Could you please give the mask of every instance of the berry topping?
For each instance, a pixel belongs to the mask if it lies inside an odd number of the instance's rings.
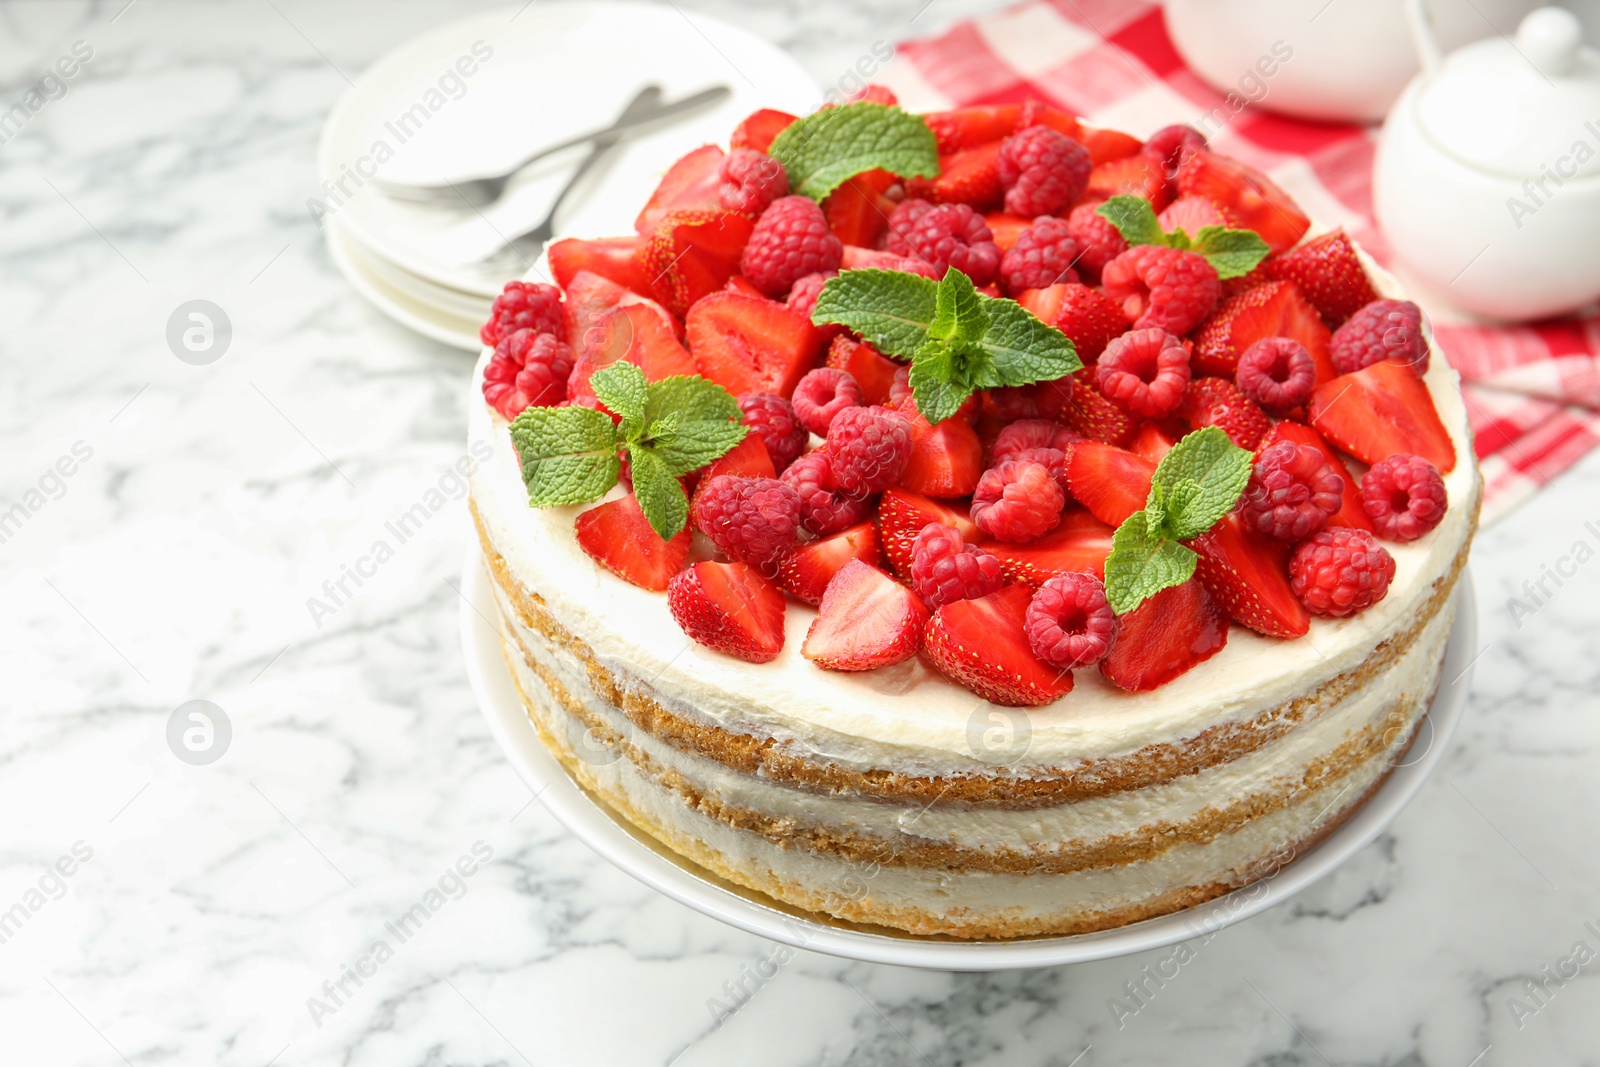
[[[841,265],[842,244],[829,230],[822,208],[813,200],[804,196],[785,196],[773,202],[758,220],[740,259],[740,270],[756,287],[774,298],[783,298],[797,280],[809,274],[837,270]]]
[[[814,311],[817,298],[827,281],[838,274],[836,270],[814,272],[799,278],[791,288],[786,301],[788,307],[809,322]]]
[[[911,426],[912,442],[909,459],[897,483],[921,494],[942,498],[962,497],[973,493],[982,471],[982,443],[969,422],[958,415],[930,425],[911,399],[901,399],[895,407]]]
[[[511,281],[493,301],[489,319],[480,329],[480,338],[486,346],[496,346],[503,338],[520,329],[530,329],[535,332],[563,336],[565,332],[561,290],[550,284]]]
[[[690,638],[706,647],[754,663],[766,663],[776,658],[783,648],[785,602],[781,591],[748,564],[702,561],[674,575],[667,588],[668,606],[675,621]]]
[[[748,392],[736,398],[743,414],[742,420],[763,443],[771,459],[775,471],[782,471],[798,457],[807,444],[808,434],[790,402],[775,394],[763,392]]]
[[[1123,195],[1131,195],[1147,200],[1158,213],[1172,200],[1172,192],[1159,164],[1140,154],[1095,165],[1091,172],[1087,195],[1090,200],[1104,200]]]
[[[657,592],[667,590],[670,579],[687,563],[692,537],[687,527],[668,541],[663,541],[650,525],[634,495],[629,493],[622,497],[602,503],[579,514],[575,522],[576,540],[586,554],[631,584]]]
[[[796,121],[797,117],[789,113],[773,109],[761,109],[744,118],[734,130],[730,138],[730,147],[735,150],[746,148],[765,153],[777,135]]]
[[[912,426],[902,415],[882,408],[847,407],[833,418],[828,428],[827,451],[834,476],[840,489],[849,495],[864,496],[893,486],[904,471],[909,460],[912,442]]]
[[[725,155],[716,145],[704,145],[679,158],[665,173],[647,203],[635,220],[635,230],[640,236],[648,238],[656,232],[668,214],[676,212],[713,212],[720,209],[721,165]]]
[[[962,271],[978,286],[983,286],[994,280],[999,269],[1001,254],[982,216],[965,204],[932,204],[918,200],[907,200],[890,217],[887,250],[893,254],[921,260],[931,267],[935,277],[943,277],[950,266]]]
[[[1288,564],[1291,546],[1250,529],[1237,510],[1222,517],[1211,530],[1187,543],[1196,554],[1196,577],[1233,620],[1269,637],[1290,638],[1302,636],[1309,631],[1309,615],[1290,586]]]
[[[1330,327],[1337,327],[1362,307],[1379,298],[1344,230],[1336,230],[1286,252],[1271,257],[1262,264],[1268,277],[1292,282],[1317,309]]]
[[[819,436],[827,435],[834,416],[847,408],[862,406],[864,402],[861,388],[847,371],[827,367],[812,369],[802,377],[793,392],[793,404],[796,415],[805,429]]]
[[[799,529],[801,502],[794,488],[775,478],[718,475],[697,489],[694,511],[694,522],[726,556],[734,560],[764,568],[793,546]]]
[[[1317,449],[1340,477],[1343,484],[1341,508],[1329,521],[1329,526],[1352,526],[1370,530],[1372,528],[1363,508],[1357,483],[1351,476],[1343,458],[1327,443],[1317,431],[1302,423],[1285,420],[1277,423],[1263,440],[1262,447],[1285,440]]]
[[[1114,224],[1097,213],[1098,204],[1082,204],[1072,209],[1068,216],[1069,233],[1079,245],[1081,254],[1077,262],[1078,269],[1097,279],[1107,264],[1128,250],[1128,243]]]
[[[787,175],[782,165],[764,153],[749,149],[733,149],[722,161],[718,172],[722,183],[719,192],[719,201],[722,208],[758,215],[764,212],[774,201],[788,193]]]
[[[1315,364],[1305,346],[1291,337],[1271,337],[1255,342],[1240,355],[1235,380],[1240,392],[1269,412],[1280,415],[1303,404],[1309,399],[1315,384]]]
[[[1017,543],[1032,541],[1052,530],[1058,524],[1065,500],[1062,490],[1048,468],[1038,463],[1013,460],[985,472],[974,491],[971,512],[973,520],[984,533],[999,540]]]
[[[1253,451],[1271,427],[1270,421],[1258,406],[1244,395],[1231,381],[1207,377],[1192,380],[1176,413],[1194,430],[1213,425],[1222,428],[1236,445]]]
[[[1200,196],[1211,200],[1238,219],[1243,228],[1255,231],[1276,252],[1293,247],[1309,228],[1309,220],[1290,197],[1266,176],[1238,161],[1205,149],[1183,153],[1178,163],[1176,183],[1178,193],[1183,196]]]
[[[878,519],[883,555],[894,573],[904,581],[910,582],[914,543],[920,531],[932,522],[957,528],[968,543],[977,541],[980,532],[963,505],[934,499],[901,487],[892,487],[880,498]]]
[[[1113,527],[1118,526],[1130,516],[1143,508],[1148,498],[1157,463],[1126,450],[1095,441],[1083,441],[1074,445],[1068,457],[1067,476],[1072,495],[1100,521]]]
[[[981,598],[956,601],[937,609],[924,632],[923,655],[933,667],[986,700],[1005,706],[1038,706],[1051,703],[1072,690],[1072,672],[1044,664],[1030,649],[1024,622],[1032,592],[1024,585],[1011,585]]]
[[[930,612],[917,595],[875,567],[856,559],[846,562],[829,583],[802,647],[802,655],[825,669],[847,671],[869,670],[902,662],[915,655]]]
[[[1328,617],[1344,617],[1361,612],[1384,597],[1396,571],[1395,560],[1370,532],[1348,527],[1333,527],[1316,535],[1296,548],[1290,562],[1291,587],[1312,614]]]
[[[1190,379],[1189,353],[1178,339],[1158,328],[1136,329],[1113,340],[1100,357],[1097,366],[1097,383],[1102,394],[1136,417],[1157,419],[1165,417],[1178,408]]]
[[[882,404],[893,400],[893,382],[898,372],[906,366],[885,356],[870,345],[846,335],[840,335],[831,340],[825,365],[849,373],[861,388],[865,404]]]
[[[1099,291],[1082,284],[1068,283],[1041,289],[1025,291],[1017,295],[1018,302],[1042,321],[1054,326],[1072,341],[1081,360],[1087,364],[1095,362],[1110,342],[1128,330],[1129,323],[1120,306]]]
[[[1289,282],[1271,282],[1244,290],[1225,299],[1214,314],[1195,334],[1194,369],[1201,374],[1234,379],[1241,354],[1257,341],[1271,337],[1286,337],[1300,342],[1312,357],[1319,383],[1337,374],[1327,355],[1329,332],[1315,308]]]
[[[1051,577],[1068,572],[1088,573],[1103,579],[1105,563],[1112,547],[1114,530],[1083,509],[1068,509],[1056,530],[1034,541],[1019,545],[996,540],[983,541],[979,547],[1000,559],[1002,572],[1008,581],[1022,583],[1036,589]]]
[[[876,269],[906,272],[937,280],[942,277],[929,262],[916,256],[895,254],[891,252],[845,245],[841,266],[841,270],[864,269]]]
[[[1006,425],[996,437],[990,451],[990,466],[997,466],[1009,460],[1016,459],[1023,452],[1041,449],[1059,450],[1064,456],[1074,442],[1083,438],[1055,421],[1040,419],[1023,419]]]
[[[1024,230],[1001,259],[1000,280],[1006,292],[1018,296],[1026,290],[1047,288],[1058,284],[1078,282],[1078,273],[1072,268],[1080,253],[1079,245],[1070,234],[1069,224],[1063,219],[1046,216],[1038,219]]]
[[[1000,180],[1005,192],[1005,211],[1025,216],[1053,215],[1067,208],[1081,197],[1087,185],[1092,163],[1087,149],[1075,140],[1046,126],[1030,126],[1007,138],[1002,144],[997,163]]]
[[[1219,652],[1227,642],[1230,616],[1199,580],[1194,579],[1159,591],[1130,612],[1119,616],[1117,638],[1109,654],[1098,665],[1103,677],[1124,690],[1147,691],[1169,682]]]
[[[685,321],[685,335],[698,373],[736,395],[751,391],[772,392],[784,397],[790,394],[802,375],[815,363],[825,336],[802,316],[776,301],[726,290],[700,299],[690,310]]]
[[[1125,443],[1137,430],[1139,423],[1103,396],[1093,384],[1094,370],[1086,368],[1061,380],[1065,387],[1066,399],[1054,416],[1083,437],[1110,444]]]
[[[1442,472],[1449,473],[1456,465],[1455,447],[1438,414],[1427,387],[1418,376],[1402,364],[1382,360],[1352,374],[1339,376],[1317,387],[1308,406],[1309,421],[1331,444],[1370,465],[1398,452],[1422,456]]]
[[[1411,366],[1419,374],[1426,372],[1429,365],[1429,350],[1423,334],[1420,308],[1411,301],[1376,300],[1360,308],[1333,334],[1329,351],[1334,365],[1340,374],[1351,374],[1379,361],[1388,360]]]
[[[1154,245],[1141,245],[1129,249],[1107,264],[1102,273],[1103,286],[1108,297],[1120,303],[1135,328],[1155,327],[1175,335],[1186,334],[1210,315],[1220,299],[1221,284],[1215,267],[1198,253]]]
[[[1342,505],[1343,479],[1317,448],[1281,441],[1264,448],[1255,459],[1250,479],[1240,505],[1241,517],[1249,528],[1284,542],[1298,542],[1322,530]]]
[[[781,480],[795,490],[800,500],[800,522],[805,529],[818,536],[827,536],[859,523],[870,515],[870,500],[848,495],[841,491],[834,477],[827,449],[817,449],[798,458],[782,472]]]
[[[1205,136],[1188,124],[1174,124],[1159,129],[1148,138],[1142,149],[1142,154],[1156,164],[1168,181],[1176,181],[1180,164],[1190,155],[1205,148],[1207,144]],[[1190,231],[1192,236],[1199,231]]]
[[[859,560],[877,567],[881,558],[877,526],[870,522],[863,522],[825,538],[801,544],[779,561],[778,578],[785,591],[803,602],[814,605],[821,602],[828,584],[839,570],[851,560]]]
[[[995,556],[965,541],[960,531],[949,525],[930,523],[917,534],[912,544],[910,583],[931,610],[958,600],[979,598],[994,592],[1006,584],[1000,562]]]
[[[989,211],[999,206],[1003,194],[998,165],[1001,143],[993,142],[939,157],[939,175],[934,179],[912,178],[905,183],[909,196],[939,203],[967,205],[978,211]]]
[[[994,106],[975,106],[925,113],[922,117],[935,136],[939,154],[946,154],[1004,139],[1016,129],[1021,109],[1018,104],[1003,104]]]
[[[523,328],[509,334],[500,340],[484,372],[483,393],[487,402],[509,421],[529,406],[554,406],[567,399],[567,382],[573,370],[572,350],[555,336]]]
[[[1389,456],[1371,467],[1361,479],[1360,490],[1363,508],[1380,537],[1401,542],[1412,542],[1435,528],[1442,519],[1448,507],[1448,493],[1439,471],[1428,461],[1417,456],[1400,453]]]
[[[662,218],[639,253],[640,263],[650,281],[651,293],[662,306],[675,315],[683,315],[702,298],[723,288],[739,269],[742,254],[751,236],[754,225],[749,216],[737,212],[696,210],[670,212]]]
[[[1103,582],[1092,575],[1080,572],[1056,575],[1043,584],[1034,595],[1025,617],[1025,628],[1031,650],[1044,662],[1055,667],[1069,669],[1094,665],[1107,655],[1116,634],[1116,617],[1106,599]]]

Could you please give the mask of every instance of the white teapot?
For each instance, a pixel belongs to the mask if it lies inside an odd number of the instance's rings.
[[[1375,211],[1395,257],[1406,270],[1447,303],[1492,320],[1527,320],[1573,312],[1600,298],[1600,53],[1582,44],[1581,24],[1569,11],[1544,7],[1525,16],[1514,37],[1481,41],[1439,58],[1421,4],[1411,0],[1411,14],[1426,68],[1409,85],[1389,115],[1381,135],[1374,171]]]

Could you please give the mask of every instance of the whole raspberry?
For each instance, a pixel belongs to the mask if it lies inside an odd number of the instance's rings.
[[[899,407],[902,402],[913,397],[914,393],[909,382],[910,365],[903,365],[896,369],[889,387],[889,406]]]
[[[1377,300],[1361,308],[1333,333],[1329,353],[1339,374],[1348,374],[1385,359],[1409,364],[1419,374],[1425,373],[1429,365],[1429,350],[1423,334],[1420,308],[1411,301]]]
[[[1178,414],[1193,430],[1215,425],[1225,431],[1234,444],[1253,451],[1271,428],[1271,422],[1258,406],[1244,395],[1233,383],[1221,378],[1205,377],[1192,380],[1178,409]]]
[[[1108,296],[1121,304],[1135,328],[1157,327],[1175,335],[1186,334],[1211,314],[1220,298],[1221,285],[1216,269],[1199,253],[1154,245],[1140,245],[1129,249],[1107,264],[1102,272],[1103,288]]]
[[[1163,418],[1178,408],[1190,378],[1189,354],[1178,339],[1158,328],[1133,330],[1111,341],[1099,359],[1096,368],[1096,379],[1100,392],[1130,414],[1141,418]]]
[[[991,554],[965,542],[959,530],[947,525],[932,523],[923,528],[913,543],[910,569],[911,585],[930,610],[936,610],[945,604],[964,599],[977,599],[996,591],[1005,584],[999,560]]]
[[[1079,245],[1080,253],[1076,266],[1079,271],[1098,281],[1105,266],[1128,249],[1128,243],[1112,223],[1097,213],[1098,204],[1082,204],[1072,209],[1068,216],[1069,233]]]
[[[990,451],[990,465],[995,466],[1018,457],[1020,453],[1035,449],[1053,449],[1065,453],[1074,442],[1083,438],[1055,421],[1043,419],[1023,419],[1007,424],[996,437]]]
[[[1067,208],[1082,196],[1087,186],[1093,164],[1088,149],[1077,141],[1047,126],[1030,126],[1005,139],[1000,150],[997,163],[1001,184],[1006,191],[1004,205],[1006,212],[1023,216],[1054,215]]]
[[[1069,492],[1066,476],[1067,454],[1064,450],[1052,447],[1021,448],[1010,456],[1009,461],[1037,463],[1048,470],[1064,494]]]
[[[812,273],[838,270],[842,256],[842,243],[830,232],[823,210],[814,200],[804,196],[785,196],[773,202],[759,218],[741,257],[740,271],[749,281],[770,297],[782,299],[798,279]]]
[[[483,390],[486,401],[509,421],[529,406],[556,406],[566,401],[568,379],[572,373],[573,359],[571,348],[554,336],[523,328],[508,334],[495,347],[495,352],[485,368]]]
[[[1269,412],[1280,414],[1307,403],[1315,385],[1315,366],[1313,358],[1303,344],[1289,337],[1268,337],[1255,342],[1240,355],[1235,375],[1236,385],[1243,394]]]
[[[1061,489],[1047,468],[1039,463],[1012,460],[990,469],[983,474],[974,493],[970,510],[973,521],[984,533],[999,540],[1020,543],[1033,540],[1049,532],[1058,524],[1065,500]]]
[[[827,367],[812,369],[802,377],[793,390],[792,401],[796,415],[804,429],[820,436],[826,436],[833,419],[839,412],[848,408],[861,406],[864,402],[863,393],[854,377],[848,371]]]
[[[864,521],[872,511],[870,499],[847,496],[840,490],[834,477],[826,449],[817,449],[799,457],[782,472],[780,479],[794,489],[799,496],[801,523],[806,530],[820,537],[833,534]]]
[[[1345,617],[1364,610],[1384,597],[1396,571],[1395,561],[1370,532],[1356,528],[1339,526],[1327,529],[1298,546],[1290,559],[1291,588],[1312,614],[1328,617]]]
[[[1069,224],[1063,219],[1045,216],[1039,218],[1019,235],[1015,244],[1002,257],[1000,271],[1001,284],[1007,293],[1015,296],[1028,289],[1045,288],[1056,284],[1077,282],[1079,277],[1073,266],[1082,250],[1070,234]]]
[[[980,288],[994,280],[999,269],[1001,254],[983,217],[966,204],[956,203],[934,205],[906,210],[907,206],[921,201],[906,201],[890,215],[887,250],[893,254],[920,259],[928,263],[941,279],[951,266],[965,274]]]
[[[1107,601],[1103,583],[1087,572],[1067,572],[1050,577],[1035,593],[1025,615],[1024,626],[1031,650],[1044,662],[1063,670],[1091,666],[1107,656],[1117,631],[1116,617]]]
[[[1448,495],[1443,479],[1435,466],[1421,457],[1396,452],[1371,467],[1362,478],[1360,487],[1363,509],[1381,537],[1400,542],[1414,541],[1432,530],[1439,524],[1448,508]]]
[[[1246,525],[1267,536],[1290,543],[1300,541],[1322,530],[1341,507],[1344,482],[1324,454],[1315,448],[1290,441],[1280,441],[1263,450],[1256,458],[1240,504],[1240,514]]]
[[[528,328],[536,332],[562,336],[565,332],[561,290],[552,284],[511,281],[493,301],[489,319],[480,329],[480,338],[486,346],[495,346],[507,335],[519,329]]]
[[[786,301],[788,307],[802,316],[809,322],[814,311],[817,298],[827,281],[838,274],[836,270],[814,272],[799,278],[791,288]]]
[[[782,165],[764,153],[745,148],[736,148],[729,152],[719,167],[719,176],[722,182],[719,192],[719,201],[725,209],[759,215],[776,200],[789,192],[787,175]]]
[[[1176,179],[1178,168],[1185,158],[1206,147],[1206,138],[1198,131],[1186,124],[1175,124],[1158,129],[1144,144],[1141,154],[1159,166],[1162,173],[1169,182]]]
[[[729,559],[760,567],[769,564],[793,545],[799,529],[801,502],[793,487],[773,478],[718,475],[699,488],[694,509],[694,522]]]
[[[909,463],[912,440],[912,426],[909,420],[889,409],[874,407],[847,407],[834,416],[827,433],[827,451],[832,471],[840,489],[853,496],[866,496],[894,485]]]
[[[776,394],[761,392],[747,392],[736,398],[743,414],[743,422],[750,427],[750,431],[762,439],[775,470],[782,471],[800,455],[808,442],[808,432],[798,419],[791,403]]]

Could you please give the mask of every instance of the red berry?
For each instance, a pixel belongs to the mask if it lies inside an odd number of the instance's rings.
[[[1045,663],[1065,669],[1091,666],[1106,657],[1116,633],[1116,617],[1106,599],[1103,583],[1091,574],[1070,571],[1050,578],[1035,593],[1025,616],[1025,628],[1031,649]]]
[[[1073,342],[1081,359],[1087,364],[1095,362],[1111,340],[1128,330],[1129,324],[1120,305],[1099,291],[1078,283],[1065,283],[1044,289],[1025,291],[1017,296],[1019,303],[1042,321],[1054,326]]]
[[[1387,360],[1408,364],[1420,375],[1429,367],[1429,350],[1423,334],[1420,308],[1411,301],[1377,300],[1361,308],[1333,333],[1329,353],[1340,375],[1356,372],[1374,363]]]
[[[795,387],[792,396],[793,407],[800,422],[809,432],[822,436],[827,435],[833,418],[847,408],[860,406],[864,403],[862,391],[852,375],[845,371],[828,367],[809,370]]]
[[[910,365],[900,365],[895,371],[889,386],[889,405],[898,408],[905,400],[913,398],[914,394],[909,382]]]
[[[748,149],[734,149],[721,161],[718,174],[722,182],[719,192],[720,205],[726,209],[758,215],[765,211],[774,201],[788,193],[788,182],[786,172],[780,163],[764,153]]]
[[[921,529],[913,542],[910,571],[911,585],[931,611],[954,601],[985,596],[1006,584],[999,559],[976,546],[967,544],[959,530],[947,525],[931,523]]]
[[[791,403],[776,394],[763,392],[748,392],[737,397],[743,416],[743,421],[754,435],[761,439],[771,459],[775,471],[782,471],[800,455],[808,442],[808,432],[798,419]]]
[[[1023,419],[1008,424],[997,435],[990,451],[990,465],[995,466],[1018,457],[1022,452],[1038,449],[1053,449],[1064,453],[1077,441],[1082,439],[1079,435],[1052,420],[1038,419]]]
[[[836,414],[828,427],[827,450],[832,471],[840,489],[850,495],[863,496],[886,489],[896,483],[909,462],[912,444],[912,427],[907,419],[895,412],[882,408],[848,407]]]
[[[1058,284],[1078,282],[1078,273],[1072,268],[1080,253],[1079,244],[1071,237],[1068,223],[1063,219],[1046,216],[1038,219],[1018,236],[1016,243],[1005,252],[1001,261],[1000,280],[1005,291],[1015,296],[1029,289],[1041,289]]]
[[[1179,339],[1156,328],[1134,330],[1113,340],[1099,358],[1096,370],[1098,386],[1102,394],[1136,417],[1159,419],[1171,413],[1178,407],[1190,379],[1189,355]]]
[[[756,223],[740,259],[740,272],[759,289],[775,299],[782,299],[798,279],[812,273],[838,270],[842,255],[842,243],[830,232],[822,207],[806,196],[785,196],[773,202]]]
[[[1129,249],[1107,264],[1102,273],[1103,286],[1107,295],[1120,303],[1135,328],[1157,327],[1175,335],[1186,334],[1210,315],[1220,299],[1221,285],[1216,269],[1199,253],[1154,245],[1141,245]]]
[[[1069,233],[1078,243],[1081,253],[1077,263],[1078,270],[1097,280],[1106,265],[1129,249],[1127,242],[1112,223],[1097,213],[1098,204],[1082,204],[1072,209],[1068,216]]]
[[[937,277],[943,277],[949,267],[953,267],[967,275],[978,286],[984,286],[994,280],[999,269],[1001,254],[983,217],[966,204],[952,203],[933,205],[917,200],[904,201],[890,216],[887,249],[890,253],[919,259],[929,264]]]
[[[1207,141],[1201,133],[1187,124],[1175,124],[1158,129],[1144,144],[1141,154],[1157,164],[1168,181],[1175,181],[1180,165],[1187,156],[1206,147]]]
[[[736,561],[763,568],[792,547],[798,534],[801,504],[798,495],[791,486],[773,478],[718,475],[697,489],[694,510],[695,523],[725,555]]]
[[[487,402],[509,421],[528,406],[557,406],[567,399],[567,385],[574,363],[571,349],[554,335],[536,332],[529,328],[521,328],[501,338],[484,372],[483,392]]]
[[[1286,337],[1269,337],[1255,342],[1240,355],[1234,379],[1240,391],[1267,411],[1280,414],[1308,402],[1315,385],[1315,363],[1309,351],[1297,340]]]
[[[669,611],[684,632],[702,646],[755,663],[766,663],[776,658],[783,648],[785,601],[780,589],[747,564],[706,561],[693,564],[672,577],[667,589]]]
[[[486,346],[495,346],[505,337],[518,329],[529,328],[536,332],[564,336],[565,330],[561,290],[549,284],[511,281],[493,301],[490,317],[480,330],[480,338]]]
[[[838,274],[836,270],[814,272],[797,280],[791,288],[786,301],[788,307],[802,316],[809,322],[814,311],[817,298],[827,281]]]
[[[869,670],[906,661],[916,654],[930,611],[915,594],[876,567],[856,559],[846,562],[828,584],[802,647],[802,655],[824,669],[847,671]]]
[[[1087,185],[1092,164],[1088,150],[1079,142],[1047,126],[1030,126],[1007,138],[1001,146],[997,165],[1002,186],[1005,190],[1005,211],[1024,216],[1053,215],[1067,208],[1082,196]]]
[[[1031,541],[1049,532],[1058,524],[1066,499],[1056,479],[1046,467],[1038,463],[1013,460],[991,469],[982,476],[973,495],[971,518],[985,534],[1000,540],[1018,543]]]
[[[1318,448],[1287,441],[1280,441],[1262,450],[1256,458],[1240,507],[1244,524],[1260,533],[1285,542],[1298,542],[1322,530],[1341,507],[1344,481]]]
[[[799,457],[782,472],[781,480],[795,490],[800,500],[800,522],[805,529],[820,537],[828,536],[860,523],[871,513],[870,501],[865,498],[850,496],[841,491],[834,477],[827,449],[817,449]]]
[[[1397,452],[1373,465],[1361,479],[1361,496],[1363,509],[1380,537],[1401,542],[1414,541],[1432,530],[1439,524],[1448,508],[1448,494],[1442,477],[1436,467],[1421,457]]]
[[[1253,451],[1271,428],[1271,422],[1257,405],[1249,399],[1231,382],[1220,378],[1203,377],[1191,380],[1177,413],[1193,430],[1214,425],[1222,428],[1236,445]]]
[[[1364,610],[1384,597],[1396,571],[1395,560],[1370,532],[1350,527],[1331,527],[1297,546],[1289,562],[1292,589],[1312,614],[1328,617],[1346,617]]]

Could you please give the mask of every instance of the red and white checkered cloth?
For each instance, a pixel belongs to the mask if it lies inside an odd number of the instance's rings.
[[[1382,263],[1389,251],[1373,219],[1371,180],[1376,131],[1370,127],[1297,121],[1247,105],[1238,110],[1186,68],[1170,41],[1159,5],[1141,0],[1029,0],[1014,7],[959,24],[936,37],[902,44],[897,58],[877,80],[894,90],[907,108],[918,110],[1041,99],[1095,123],[1143,136],[1170,122],[1196,122],[1209,112],[1232,118],[1218,129],[1215,119],[1203,127],[1219,149],[1265,171],[1292,194],[1322,230],[1342,226]],[[1435,323],[1436,339],[1462,378],[1486,486],[1483,520],[1493,522],[1600,443],[1600,315],[1518,327],[1496,328]]]

